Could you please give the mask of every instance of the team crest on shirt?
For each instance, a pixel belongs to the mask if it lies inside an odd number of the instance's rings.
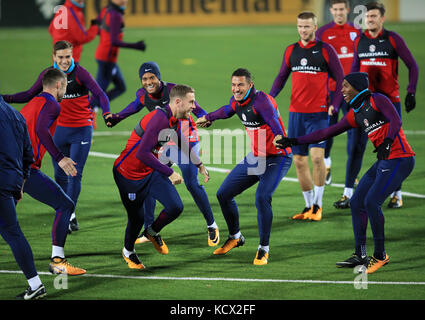
[[[128,193],[128,197],[130,201],[134,201],[136,198],[136,193]]]
[[[376,46],[372,44],[372,45],[369,46],[369,52],[375,52],[376,50]]]
[[[341,53],[343,54],[347,54],[348,50],[347,47],[343,46],[342,48],[341,46]]]
[[[355,32],[350,32],[350,38],[353,42],[357,36],[357,33]]]
[[[305,58],[301,59],[300,63],[302,66],[306,66],[308,62],[309,61]]]
[[[367,119],[364,119],[364,123],[367,128],[369,125],[369,123]]]

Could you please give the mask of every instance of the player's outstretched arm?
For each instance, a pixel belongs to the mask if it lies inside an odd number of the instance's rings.
[[[235,112],[232,107],[233,97],[232,97],[228,105],[223,106],[216,110],[201,117],[196,121],[196,125],[198,125],[201,127],[209,127],[212,123],[214,121],[220,119],[226,119],[232,117],[235,113]]]
[[[36,81],[32,86],[31,88],[25,91],[9,95],[3,95],[3,98],[5,102],[12,103],[26,103],[28,102],[38,94],[42,92],[43,89],[42,84],[42,78],[47,69],[44,69],[40,74]]]
[[[114,11],[111,12],[110,21],[110,32],[111,42],[113,46],[116,46],[124,48],[130,48],[142,51],[146,51],[146,45],[144,41],[142,40],[139,41],[134,43],[130,43],[124,42],[119,38],[119,34],[121,33],[122,17],[119,13],[118,13]]]
[[[111,128],[113,127],[122,120],[117,114],[107,113],[109,114],[104,115],[104,120],[107,127]]]
[[[297,139],[296,138],[292,138],[284,137],[281,135],[276,135],[273,141],[273,144],[276,148],[285,149],[289,147],[291,147],[295,145],[298,145]]]
[[[202,117],[197,119],[196,124],[197,126],[202,128],[206,128],[210,126],[211,126],[212,122],[213,121],[208,121],[206,118],[206,116],[202,116]]]

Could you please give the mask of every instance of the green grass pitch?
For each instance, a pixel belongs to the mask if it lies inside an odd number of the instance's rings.
[[[69,300],[139,299],[182,300],[215,299],[261,300],[312,299],[316,300],[425,299],[424,247],[425,227],[424,197],[404,196],[404,207],[396,211],[383,208],[386,222],[386,248],[392,262],[376,273],[368,276],[367,289],[356,289],[354,282],[357,276],[351,269],[336,269],[335,262],[349,256],[353,251],[354,244],[350,210],[336,210],[332,205],[342,194],[342,187],[327,186],[325,191],[323,220],[317,223],[292,221],[290,217],[304,207],[303,199],[298,182],[282,181],[273,198],[274,219],[270,242],[270,257],[268,266],[256,266],[252,264],[258,244],[254,186],[235,199],[239,205],[241,230],[246,239],[246,245],[224,256],[213,256],[213,248],[208,247],[205,221],[184,185],[176,186],[186,207],[181,217],[160,232],[170,249],[168,256],[159,255],[149,243],[136,246],[137,253],[148,269],[141,271],[129,270],[121,256],[126,218],[112,175],[113,158],[89,156],[84,172],[82,190],[76,212],[82,230],[68,236],[65,251],[71,263],[87,269],[87,276],[68,277],[66,289],[55,289],[55,276],[47,274],[51,248],[51,228],[54,217],[53,210],[26,195],[17,208],[20,225],[32,248],[36,266],[47,289],[48,299]],[[130,41],[145,39],[148,48],[145,53],[122,49],[118,61],[127,83],[127,92],[111,103],[112,112],[118,112],[134,99],[139,86],[138,69],[142,62],[153,60],[160,64],[163,80],[192,85],[196,90],[196,97],[202,107],[210,112],[227,103],[230,97],[230,74],[238,67],[247,67],[253,74],[256,88],[268,92],[280,67],[284,48],[298,39],[295,26],[246,27],[126,29],[124,39]],[[51,39],[46,28],[30,29],[2,29],[0,33],[0,93],[13,93],[27,89],[35,80],[41,70],[51,64]],[[425,89],[422,73],[425,68],[425,47],[417,35],[425,32],[425,24],[392,24],[387,27],[403,36],[420,66],[416,109],[407,115],[403,110],[403,126],[409,142],[417,154],[415,169],[403,186],[403,192],[425,195],[424,93]],[[106,128],[100,116],[91,151],[113,154],[121,153],[128,137],[121,131],[130,131],[146,110],[111,129]],[[11,299],[28,285],[22,274],[5,272],[19,270],[8,245],[0,239],[0,300]],[[221,235],[221,244],[227,238],[227,228],[215,195],[226,173],[211,171],[211,181],[205,185]],[[344,184],[346,153],[346,134],[335,138],[332,154],[333,183]],[[84,47],[81,64],[95,76],[97,67],[93,56],[98,39]],[[290,80],[276,100],[286,125],[290,93]],[[238,118],[216,122],[210,129],[243,129]],[[404,102],[407,84],[407,68],[400,62],[401,97]],[[369,142],[361,174],[376,160]],[[51,158],[47,154],[41,170],[53,177]],[[368,253],[372,255],[373,243],[369,227],[368,236]],[[207,166],[231,169],[235,164],[210,164]],[[294,164],[286,177],[296,178]],[[110,136],[99,135],[103,132],[116,133]],[[13,105],[20,110],[23,105]]]

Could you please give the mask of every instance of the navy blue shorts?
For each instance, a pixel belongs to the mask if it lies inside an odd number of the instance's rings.
[[[289,112],[288,129],[288,137],[294,138],[306,135],[320,129],[327,128],[329,125],[329,115],[325,112],[311,113],[307,113]],[[312,144],[308,144],[293,146],[292,149],[293,154],[298,155],[307,156],[310,148],[315,147],[322,148],[326,148],[326,140],[318,143]]]
[[[129,215],[137,215],[143,217],[144,213],[143,204],[147,197],[149,196],[159,201],[167,212],[174,212],[175,207],[183,208],[183,204],[175,186],[171,182],[169,178],[156,171],[154,171],[149,175],[143,179],[137,180],[130,180],[121,175],[114,166],[113,171],[114,179],[119,190],[122,202]]]

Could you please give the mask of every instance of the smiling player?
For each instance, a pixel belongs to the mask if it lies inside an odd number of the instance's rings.
[[[139,77],[143,86],[136,92],[136,99],[120,112],[114,115],[108,120],[113,126],[128,117],[146,108],[150,112],[154,110],[158,107],[162,107],[168,104],[170,100],[170,92],[177,84],[162,81],[160,69],[157,63],[151,61],[142,64],[139,69]],[[191,194],[197,206],[203,215],[206,222],[208,235],[208,246],[216,246],[219,242],[219,230],[214,218],[208,197],[204,188],[198,181],[198,169],[194,163],[179,149],[174,145],[167,145],[162,153],[161,161],[170,161],[177,164],[181,170],[186,187]],[[190,114],[183,119],[179,119],[178,130],[186,137],[189,142],[189,147],[199,158],[200,141],[196,125]],[[155,199],[148,197],[144,203],[145,207],[145,230],[153,222],[155,207]],[[193,112],[198,118],[207,114],[195,100],[195,108]],[[139,243],[145,240],[142,236],[136,241]]]
[[[65,73],[67,77],[67,87],[64,97],[60,104],[61,111],[58,117],[57,124],[53,139],[55,144],[64,155],[71,158],[76,162],[77,174],[69,178],[58,165],[55,161],[52,160],[55,172],[55,180],[70,197],[74,202],[76,207],[80,195],[82,175],[91,145],[93,128],[93,120],[92,111],[89,104],[89,91],[100,100],[103,111],[104,118],[110,117],[110,108],[108,98],[87,70],[73,60],[73,45],[66,41],[60,41],[54,44],[53,50],[54,68],[59,70]],[[35,83],[29,90],[11,95],[4,95],[4,100],[11,103],[24,103],[30,100],[42,91],[42,78],[47,69],[42,71]],[[70,232],[79,230],[79,226],[74,212],[71,217],[70,226]]]
[[[388,263],[390,259],[385,250],[385,235],[384,228],[385,220],[382,210],[382,205],[385,200],[410,174],[414,168],[415,154],[407,141],[401,126],[401,120],[394,106],[386,96],[378,93],[370,93],[367,73],[351,73],[345,77],[342,88],[344,99],[349,105],[351,109],[338,123],[324,129],[319,130],[307,135],[295,138],[283,138],[275,143],[277,147],[288,147],[300,144],[314,143],[342,133],[354,127],[360,127],[373,143],[377,156],[377,160],[361,179],[350,201],[355,242],[355,253],[346,260],[337,263],[337,267],[354,267],[360,265],[365,265],[365,273],[372,273]],[[374,255],[368,258],[366,252],[366,235],[368,220],[370,221],[374,243]]]
[[[260,238],[257,253],[253,261],[255,265],[268,265],[269,251],[269,242],[273,217],[272,204],[272,196],[292,164],[292,154],[290,148],[282,149],[274,147],[272,143],[275,136],[286,136],[283,122],[276,103],[272,97],[261,91],[255,89],[251,74],[247,69],[239,68],[233,72],[231,80],[232,96],[228,104],[198,119],[196,123],[202,127],[210,126],[214,120],[231,118],[236,113],[242,122],[251,141],[251,151],[228,175],[217,192],[217,197],[229,230],[229,235],[222,247],[214,251],[214,255],[222,255],[237,247],[244,245],[245,240],[240,230],[239,221],[239,211],[234,198],[258,182],[255,198],[255,203],[257,210],[258,229]]]
[[[164,207],[158,217],[143,233],[153,244],[156,250],[162,254],[168,254],[169,250],[159,233],[164,227],[176,219],[183,210],[183,204],[174,184],[179,184],[183,182],[182,177],[168,166],[161,163],[158,158],[158,153],[161,147],[172,140],[178,125],[178,119],[186,119],[195,108],[195,94],[193,88],[183,85],[176,85],[170,92],[169,103],[162,108],[157,108],[148,114],[137,124],[130,137],[125,148],[115,162],[113,170],[114,178],[120,193],[122,202],[127,211],[128,219],[124,242],[123,256],[130,269],[144,269],[145,267],[140,261],[134,249],[134,245],[144,223],[144,202],[149,195],[160,202]],[[205,178],[206,183],[209,179],[208,172],[202,163],[195,157],[199,171]]]

